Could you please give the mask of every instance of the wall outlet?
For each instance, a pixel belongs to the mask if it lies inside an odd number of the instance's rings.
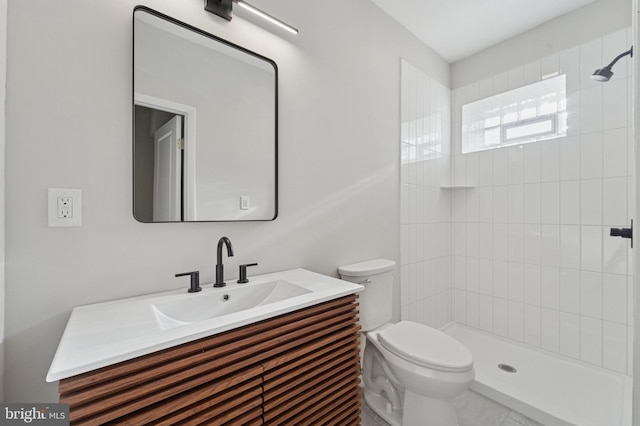
[[[48,227],[70,227],[81,226],[81,208],[82,202],[80,189],[72,189],[48,188]]]
[[[57,197],[57,218],[62,219],[73,218],[73,197],[66,196]]]

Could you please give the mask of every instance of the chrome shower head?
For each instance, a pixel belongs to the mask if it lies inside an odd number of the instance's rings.
[[[592,74],[591,78],[596,81],[603,82],[609,81],[613,75],[612,67],[618,60],[627,55],[633,56],[633,45],[629,50],[619,55],[608,65],[602,68],[597,70]]]

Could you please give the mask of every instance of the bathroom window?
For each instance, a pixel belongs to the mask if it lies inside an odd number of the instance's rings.
[[[466,153],[495,148],[544,140],[566,136],[567,126],[566,75],[560,75],[551,78],[483,99],[463,105],[462,110],[462,152]]]

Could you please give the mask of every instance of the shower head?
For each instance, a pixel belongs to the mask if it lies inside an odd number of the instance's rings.
[[[591,78],[596,81],[602,82],[606,82],[610,80],[613,75],[613,73],[609,67],[605,67],[597,70],[592,74]]]
[[[593,80],[603,82],[609,81],[613,75],[613,71],[611,69],[616,62],[623,57],[627,55],[633,56],[633,45],[629,50],[619,55],[608,65],[602,68],[595,71],[591,76]]]

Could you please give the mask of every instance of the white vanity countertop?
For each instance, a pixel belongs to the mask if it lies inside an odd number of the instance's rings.
[[[187,294],[187,285],[181,289],[77,307],[73,309],[46,378],[50,382],[73,376],[209,336],[361,291],[363,287],[359,285],[302,269],[296,269],[251,277],[249,284],[238,284],[230,280],[224,288],[213,288],[211,284],[203,284],[201,293]],[[308,293],[232,313],[168,328],[160,327],[155,304],[218,293],[221,298],[227,293],[256,286],[275,280],[285,280],[305,289]]]

